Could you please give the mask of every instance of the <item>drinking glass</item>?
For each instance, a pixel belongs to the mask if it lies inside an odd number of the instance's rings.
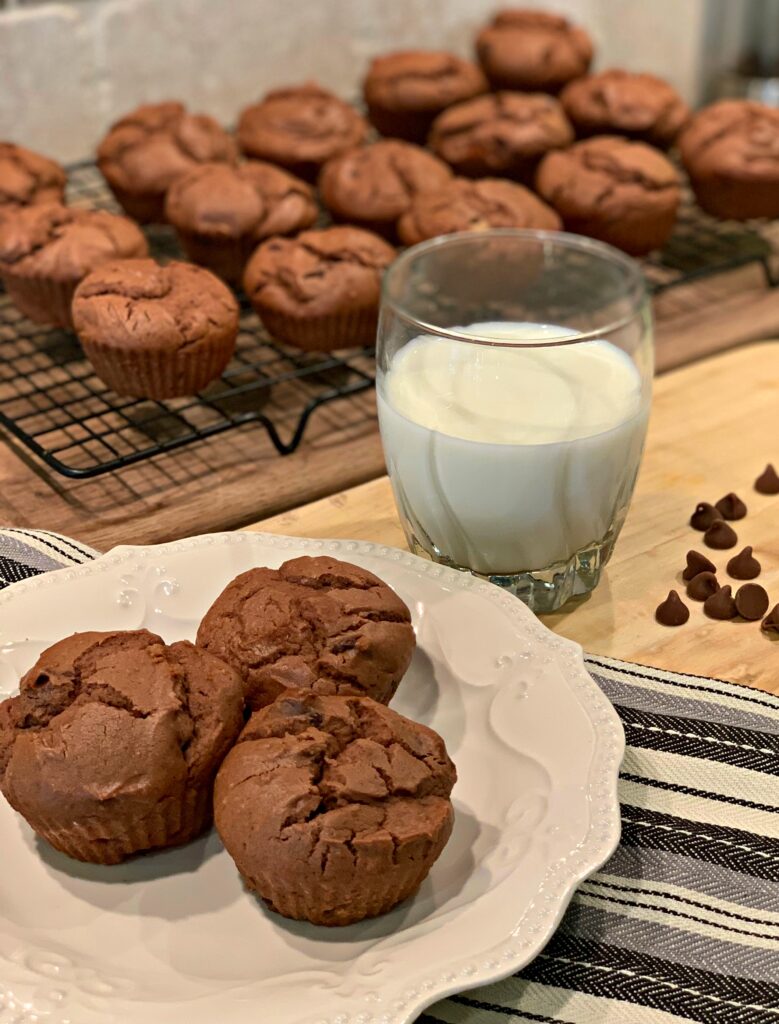
[[[574,235],[526,230],[492,230],[444,236],[405,250],[385,274],[377,344],[377,394],[382,442],[395,499],[410,548],[443,564],[478,574],[511,591],[539,613],[549,612],[596,586],[624,522],[636,479],[646,434],[653,372],[652,317],[643,273],[637,263],[609,246]]]

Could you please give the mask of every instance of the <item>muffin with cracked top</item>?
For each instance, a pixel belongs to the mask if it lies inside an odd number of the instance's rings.
[[[72,300],[78,284],[94,269],[111,260],[146,256],[149,250],[144,236],[136,224],[127,218],[102,210],[89,210],[63,206],[59,203],[41,203],[19,208],[0,218],[0,273],[10,297],[19,310],[33,321],[72,329]]]
[[[566,150],[548,154],[541,163],[536,182],[538,191],[559,213],[568,230],[607,242],[634,256],[645,254],[664,245],[673,229],[681,196],[680,180],[676,169],[663,153],[643,143],[615,136],[601,136],[579,142]]]
[[[741,220],[763,217],[779,218],[779,110],[754,101],[733,99],[715,103],[696,113],[679,139],[679,150],[697,199],[702,208],[717,217]]]
[[[213,780],[220,763],[243,725],[243,692],[239,676],[222,661],[184,641],[167,646],[160,637],[146,630],[124,632],[88,632],[74,634],[47,649],[21,681],[19,694],[0,703],[0,791],[40,837],[68,856],[93,863],[114,864],[142,851],[187,843],[201,833],[211,821]]]
[[[367,698],[326,696],[303,693],[281,696],[276,702],[253,715],[220,769],[215,788],[214,810],[217,830],[248,888],[258,894],[270,909],[287,917],[327,926],[343,926],[385,913],[417,891],[451,835],[454,813],[450,797],[457,775],[440,735]]]
[[[190,114],[180,102],[169,101],[156,104],[142,105],[113,124],[98,147],[97,164],[118,202],[129,215],[142,224],[164,221],[164,201],[167,190],[177,177],[202,163],[217,161],[236,163],[237,152],[234,140],[213,118],[203,114]]]
[[[486,178],[479,180],[455,178],[437,192],[418,196],[399,222],[398,229],[401,240],[409,246],[437,236],[463,231],[476,231],[494,228],[530,228],[555,231],[561,228],[560,218],[554,210],[522,185],[507,180]]]
[[[0,217],[4,212],[40,203],[58,202],[63,201],[66,183],[66,176],[62,167],[54,161],[42,155],[10,142],[0,142]]]
[[[592,40],[584,29],[569,22],[565,17],[545,11],[523,8],[509,8],[497,12],[489,25],[482,29],[476,40],[476,49],[479,61],[493,89],[557,92],[570,81],[587,73],[593,57]]]
[[[233,354],[239,326],[239,306],[229,287],[208,271],[192,264],[174,261],[163,266],[151,259],[113,261],[92,272],[78,287],[73,303],[74,326],[85,353],[100,378],[118,394],[157,399],[194,394],[220,374]]]
[[[166,219],[173,225],[189,258],[231,283],[239,283],[249,256],[261,241],[274,235],[291,235],[312,226],[319,213],[312,188],[305,182],[282,169],[264,161],[247,161],[237,166],[220,163],[203,164],[177,179],[168,191],[165,206]]]
[[[565,87],[560,96],[560,100],[579,137],[619,134],[666,149],[671,146],[690,116],[690,109],[675,89],[666,81],[652,74],[631,72],[619,69],[610,69],[575,80]]]
[[[382,139],[370,145],[356,148],[328,161],[320,174],[319,187],[322,200],[336,220],[357,224],[391,239],[396,237],[396,223],[417,195],[435,191],[451,179],[452,173],[447,165],[425,149],[398,139]]]
[[[488,91],[488,83],[479,67],[473,62],[447,52],[439,51],[408,50],[389,53],[375,58],[371,63],[363,84],[363,93],[370,121],[381,134],[419,143],[424,142],[434,118],[452,104],[466,100]]]
[[[539,93],[499,92],[451,107],[434,121],[429,141],[431,148],[459,174],[475,177],[503,175],[531,185],[540,159],[548,152],[568,146],[574,139],[573,130],[560,104],[554,97]]]
[[[238,144],[246,156],[275,163],[308,181],[314,181],[322,165],[329,159],[364,141],[370,128],[354,107],[313,81],[300,85],[276,89],[270,92],[259,102],[244,109],[240,116],[237,131]]]
[[[345,225],[303,232],[294,239],[274,238],[263,242],[248,261],[243,280],[244,290],[269,332],[280,340],[309,351],[326,351],[373,344],[377,327],[382,273],[395,257],[395,249],[377,235],[363,229]]]
[[[244,678],[248,706],[262,708],[286,690],[311,690],[315,693],[366,696],[388,704],[409,665],[416,644],[409,610],[399,596],[377,576],[358,566],[329,557],[300,557],[283,563],[279,569],[255,568],[238,576],[224,590],[203,618],[197,633],[197,644],[232,665]]]

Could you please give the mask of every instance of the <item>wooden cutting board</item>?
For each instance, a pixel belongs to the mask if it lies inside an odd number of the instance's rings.
[[[632,507],[614,555],[595,593],[544,619],[552,629],[582,644],[586,651],[682,672],[713,676],[779,693],[779,639],[769,639],[753,621],[716,622],[705,618],[700,604],[685,598],[680,574],[690,547],[706,553],[720,570],[720,582],[740,586],[725,574],[726,561],[744,545],[751,544],[764,569],[757,581],[767,589],[773,604],[779,601],[779,496],[768,497],[755,493],[752,482],[770,460],[779,469],[779,342],[765,342],[723,354],[667,374],[656,381],[647,447]],[[250,528],[306,536],[366,539],[401,547],[406,546],[385,477],[256,524]],[[740,544],[730,552],[712,552],[702,544],[702,535],[688,527],[689,517],[698,501],[714,502],[732,489],[748,504],[748,517],[733,524]],[[688,624],[675,629],[656,624],[654,609],[673,586],[692,610]]]

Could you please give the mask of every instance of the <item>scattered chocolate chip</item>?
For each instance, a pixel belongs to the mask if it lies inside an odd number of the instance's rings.
[[[754,487],[756,491],[762,494],[771,495],[779,494],[779,476],[771,463],[769,463],[761,475],[755,480]]]
[[[765,632],[779,633],[779,604],[774,606],[774,607],[764,619],[761,625],[761,629]]]
[[[687,595],[692,599],[698,601],[704,601],[719,589],[719,585],[716,577],[714,573],[708,571],[704,571],[696,575],[688,584],[686,590]]]
[[[688,607],[681,600],[678,594],[675,590],[671,590],[668,595],[667,599],[658,606],[655,613],[655,617],[658,623],[667,626],[678,626],[687,622],[690,614]]]
[[[735,601],[732,596],[731,588],[729,585],[725,585],[704,601],[703,609],[704,613],[710,618],[720,620],[725,620],[734,619],[737,614],[737,610]]]
[[[750,580],[756,578],[760,573],[761,569],[761,565],[757,559],[753,557],[753,550],[751,546],[747,546],[740,553],[729,560],[727,564],[727,572],[732,578],[740,580]]]
[[[692,580],[698,574],[704,572],[716,573],[716,566],[704,555],[696,551],[692,550],[688,552],[686,557],[687,565],[682,574],[682,578],[686,581]]]
[[[710,504],[703,502],[697,505],[690,519],[690,525],[695,529],[701,531],[707,530],[712,523],[721,517],[716,508]]]
[[[747,513],[747,508],[745,504],[733,491],[726,495],[716,502],[715,507],[725,520],[738,520],[744,518]]]
[[[738,541],[737,535],[731,527],[721,519],[716,519],[708,528],[704,534],[703,540],[705,544],[711,548],[718,549],[728,549],[734,547]]]
[[[739,615],[745,619],[752,621],[762,618],[765,614],[769,605],[769,596],[762,586],[752,583],[746,583],[739,588],[735,596],[735,602]]]

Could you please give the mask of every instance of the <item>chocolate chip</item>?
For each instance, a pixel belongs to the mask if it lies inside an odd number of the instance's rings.
[[[769,463],[761,475],[755,480],[754,487],[756,491],[762,494],[771,495],[779,494],[779,476],[771,463]]]
[[[737,614],[737,608],[729,585],[725,585],[704,601],[703,609],[704,613],[710,618],[720,620],[725,620],[734,619]]]
[[[701,531],[707,530],[712,523],[721,517],[713,505],[703,502],[697,505],[690,519],[690,525],[695,529]]]
[[[716,573],[716,566],[706,556],[696,551],[692,550],[688,552],[686,557],[687,565],[682,574],[682,578],[686,581],[692,580],[698,574],[704,572]]]
[[[757,559],[753,557],[751,546],[747,546],[740,553],[729,560],[727,564],[727,572],[732,578],[740,580],[749,580],[753,579],[759,575],[761,570],[761,565]]]
[[[698,601],[704,601],[719,589],[719,585],[714,573],[708,571],[704,571],[696,575],[688,584],[686,590],[687,595],[692,599]]]
[[[738,543],[738,538],[735,532],[724,520],[718,519],[711,524],[704,534],[704,543],[711,548],[718,549],[726,549],[734,547]]]
[[[689,610],[681,600],[678,594],[675,590],[671,590],[668,595],[667,599],[658,606],[655,613],[655,617],[658,623],[667,626],[678,626],[683,624],[688,621],[690,613]]]
[[[776,604],[762,622],[761,629],[765,632],[779,633],[779,604]]]
[[[765,614],[769,605],[769,596],[762,586],[752,583],[748,583],[741,586],[735,596],[735,601],[738,612],[743,618],[752,621],[762,618]]]
[[[744,518],[747,513],[747,508],[745,504],[734,492],[730,492],[716,502],[715,507],[725,520],[738,520]]]

